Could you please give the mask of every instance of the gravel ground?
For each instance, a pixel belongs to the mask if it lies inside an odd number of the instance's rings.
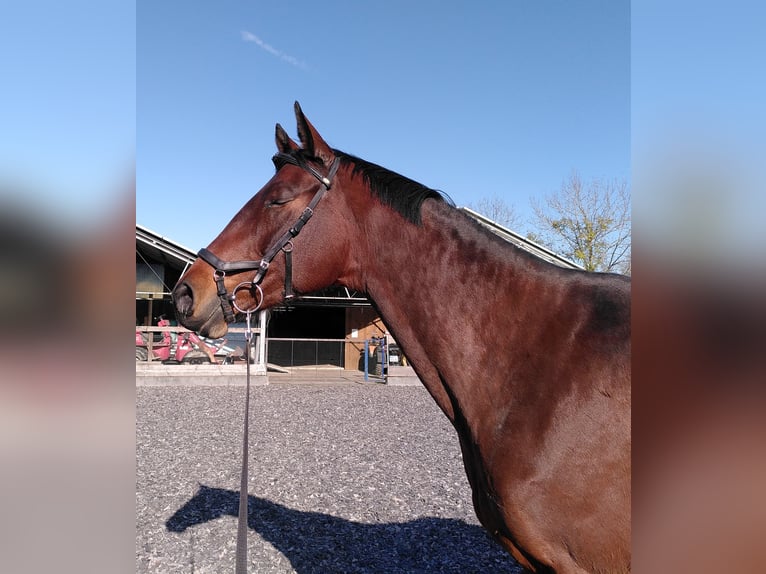
[[[522,570],[481,528],[474,514],[456,434],[425,390],[419,387],[390,387],[374,384],[313,385],[280,383],[251,389],[251,412],[249,502],[249,573],[317,573],[490,572],[518,574]],[[234,572],[244,387],[137,387],[136,392],[136,572],[201,573]]]

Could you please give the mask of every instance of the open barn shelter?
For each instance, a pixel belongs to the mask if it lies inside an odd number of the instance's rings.
[[[136,224],[136,325],[148,326],[155,325],[158,317],[163,315],[169,318],[174,318],[174,312],[170,293],[173,287],[185,270],[196,259],[196,254],[189,249],[149,229]]]
[[[364,347],[364,340],[385,335],[385,327],[365,295],[340,287],[304,296],[288,307],[284,306],[271,310],[267,330],[267,338],[277,340],[270,348],[270,353],[278,354],[285,345],[276,344],[280,340],[302,339],[336,343],[337,351],[332,353],[332,364],[351,370],[358,369],[360,353]],[[163,316],[174,322],[175,314],[171,297],[172,288],[188,267],[196,258],[196,252],[152,230],[136,224],[136,326],[155,326],[159,318]]]

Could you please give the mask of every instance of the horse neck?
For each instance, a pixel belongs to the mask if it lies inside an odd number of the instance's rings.
[[[496,401],[502,389],[492,387],[503,379],[487,377],[487,366],[497,364],[499,348],[519,348],[526,344],[518,326],[524,322],[520,309],[536,308],[533,304],[522,304],[537,288],[536,263],[496,238],[481,230],[463,214],[444,204],[427,200],[422,206],[422,225],[418,226],[401,221],[393,223],[391,213],[370,214],[366,229],[369,235],[365,242],[363,285],[389,328],[418,374],[439,405],[453,422],[458,410],[468,418],[476,402]],[[502,345],[491,345],[493,338],[502,340]]]

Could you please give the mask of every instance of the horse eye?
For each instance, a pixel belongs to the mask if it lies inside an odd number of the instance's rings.
[[[268,202],[268,207],[276,207],[284,205],[288,203],[294,199],[292,198],[287,197],[289,198],[277,198],[273,199]]]

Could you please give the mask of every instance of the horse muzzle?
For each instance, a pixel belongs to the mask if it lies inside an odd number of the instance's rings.
[[[206,337],[217,338],[224,336],[228,328],[217,298],[213,297],[206,297],[203,301],[195,291],[191,284],[186,281],[182,281],[173,289],[172,296],[176,310],[177,319],[181,325]]]

